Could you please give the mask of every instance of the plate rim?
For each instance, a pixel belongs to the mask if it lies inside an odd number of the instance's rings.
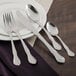
[[[21,35],[23,39],[26,39],[33,36],[34,34],[30,32],[27,34],[30,34],[26,36],[25,34],[23,35]],[[1,36],[5,38],[1,38],[0,36],[0,40],[2,40],[9,41],[10,39],[9,40],[9,35],[5,36],[3,35]],[[19,38],[18,37],[14,37],[13,35],[13,40],[19,40]],[[42,7],[42,8],[44,11],[45,12],[45,10],[44,9],[41,5],[35,1],[40,7]],[[38,27],[40,33],[41,30],[42,29]],[[46,22],[46,18],[45,19],[44,26]],[[45,17],[46,17],[46,14],[47,13],[45,13]],[[15,1],[15,3],[16,3],[16,2]],[[7,39],[6,40],[6,38],[7,38]]]

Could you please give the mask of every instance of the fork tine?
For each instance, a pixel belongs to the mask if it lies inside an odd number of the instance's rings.
[[[14,23],[15,22],[14,17],[12,11],[10,14],[11,16],[11,20],[12,18],[11,22]]]
[[[9,14],[8,15],[9,21],[12,22],[11,14],[12,12]]]
[[[9,24],[8,13],[5,13],[5,22]]]
[[[11,19],[10,16],[11,18],[10,13],[7,13],[6,15],[6,19],[9,25],[10,21],[11,23]]]
[[[3,14],[3,20],[5,24],[8,23],[7,14],[5,14],[7,13]]]
[[[3,20],[5,24],[5,18],[3,13]]]

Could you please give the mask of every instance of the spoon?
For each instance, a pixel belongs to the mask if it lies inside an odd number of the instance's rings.
[[[75,56],[75,53],[70,50],[69,48],[62,40],[58,35],[59,31],[57,27],[53,24],[49,22],[48,21],[46,27],[48,31],[51,35],[52,35],[57,37],[61,42],[66,51],[69,57],[70,56],[72,57]]]
[[[56,42],[55,40],[49,33],[41,24],[39,21],[40,19],[40,15],[38,11],[37,11],[35,7],[29,4],[27,5],[26,6],[26,13],[30,20],[31,20],[35,23],[37,24],[44,30],[48,37],[51,41],[53,45],[53,47],[57,50],[61,50],[62,49],[61,45]]]

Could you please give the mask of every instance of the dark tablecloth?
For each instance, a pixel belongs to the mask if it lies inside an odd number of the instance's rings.
[[[31,52],[33,55],[34,56],[35,56],[38,61],[39,62],[35,65],[32,65],[28,63],[26,54],[25,53],[20,41],[16,41],[14,42],[18,53],[19,58],[20,58],[22,63],[20,64],[22,65],[18,66],[13,65],[12,60],[13,62],[12,57],[13,59],[12,52],[11,45],[10,41],[0,41],[0,76],[58,76],[58,74],[50,67],[49,66],[40,56],[41,55],[38,55],[34,49],[25,41],[25,42],[29,48]]]

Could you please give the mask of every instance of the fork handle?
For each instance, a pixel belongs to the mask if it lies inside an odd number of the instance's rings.
[[[53,55],[55,58],[57,62],[64,63],[65,62],[65,58],[62,56],[54,49],[53,48],[43,37],[43,35],[42,37],[40,33],[35,33],[34,31],[34,33],[45,45]]]
[[[18,56],[17,55],[17,51],[14,44],[11,33],[9,33],[10,38],[12,47],[13,59],[13,64],[18,65],[22,64],[21,63],[21,62]]]
[[[26,54],[28,59],[29,63],[34,64],[38,63],[37,62],[36,58],[33,56],[32,55],[30,51],[25,43],[20,35],[20,33],[16,31],[15,32],[18,36],[21,41],[22,44]]]

